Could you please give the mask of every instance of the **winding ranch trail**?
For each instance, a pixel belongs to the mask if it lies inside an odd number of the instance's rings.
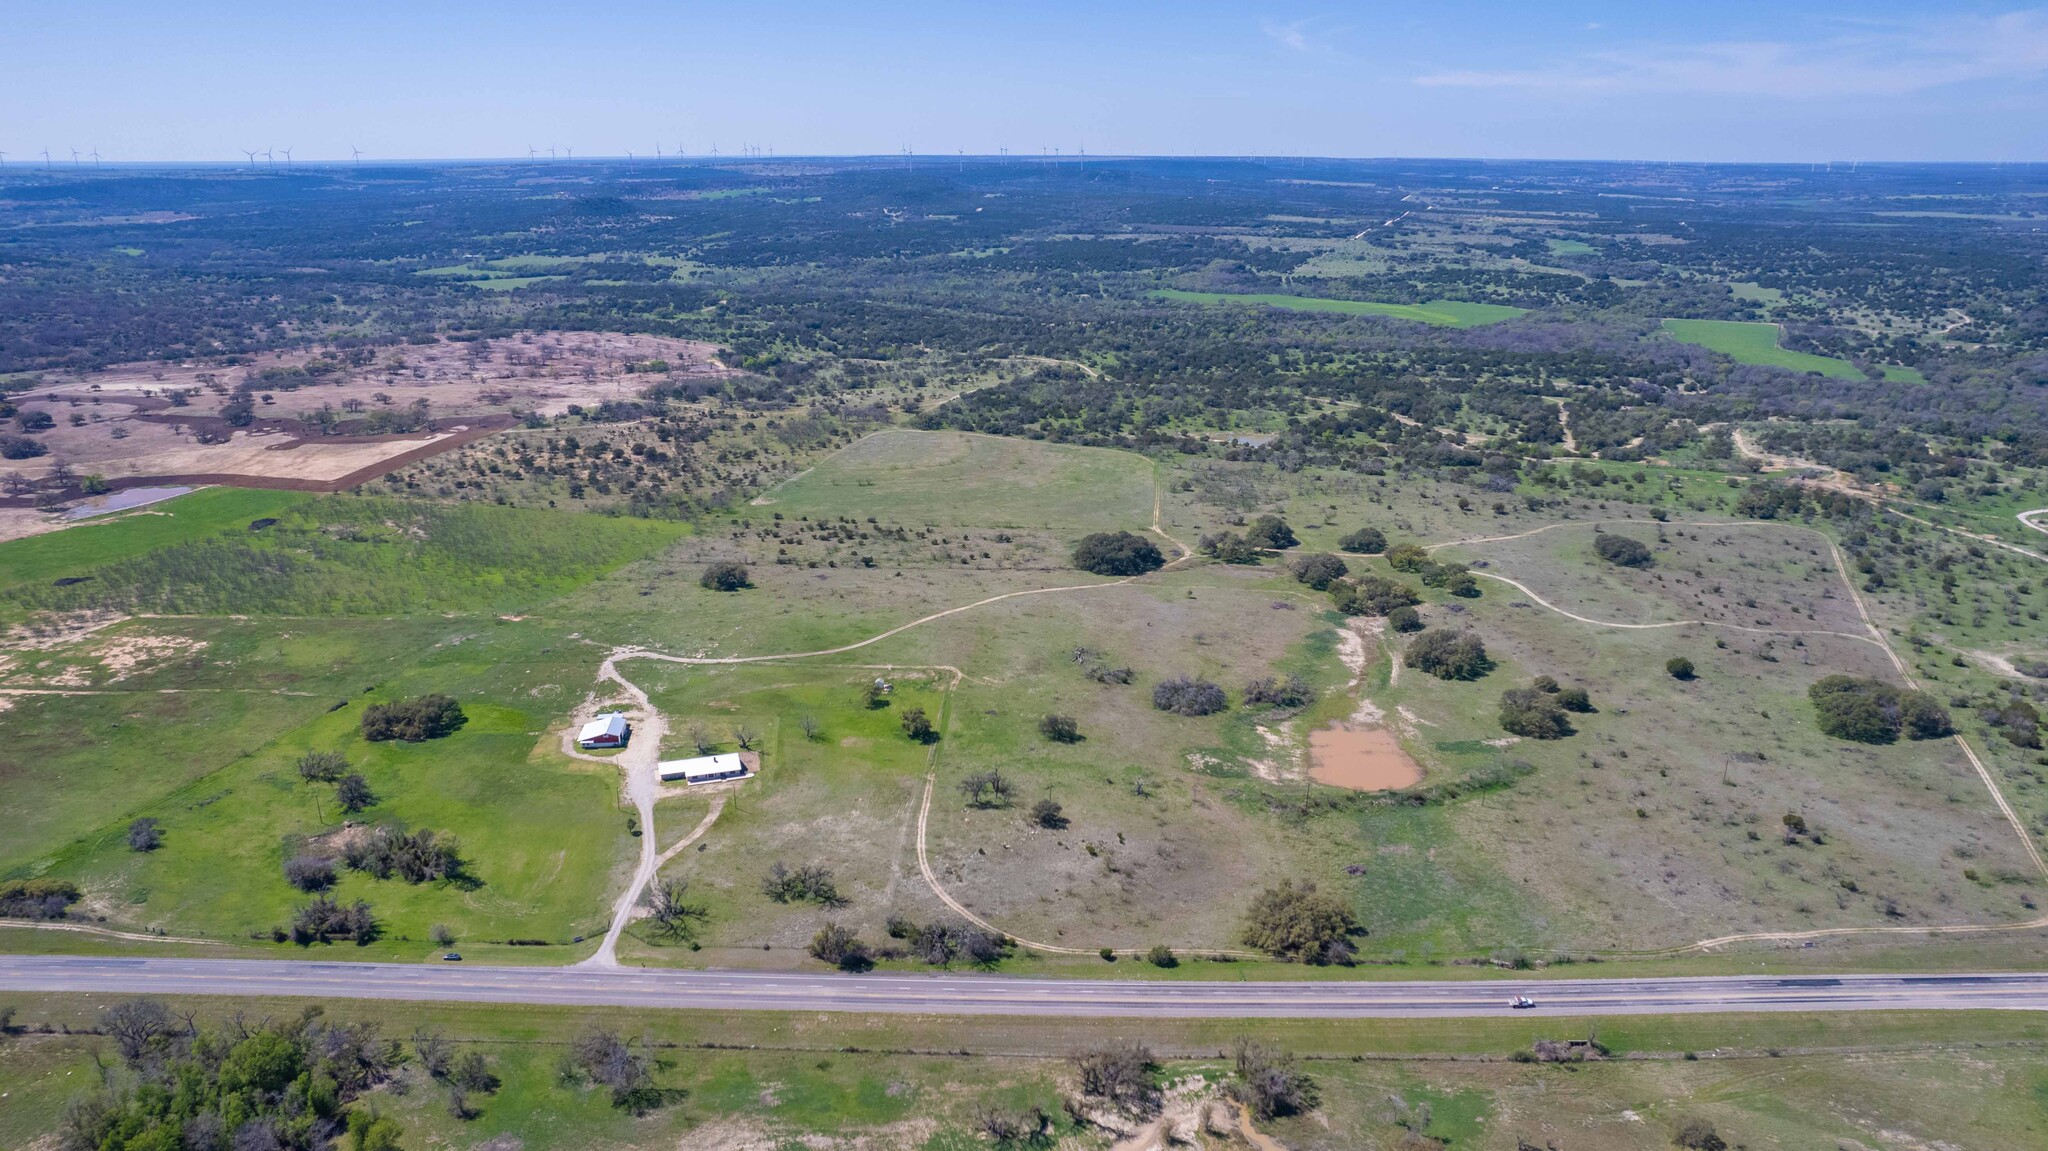
[[[608,932],[597,951],[577,966],[617,968],[616,945],[633,918],[643,896],[663,865],[709,830],[723,809],[726,795],[718,794],[697,828],[668,850],[658,852],[655,804],[661,790],[657,761],[667,724],[645,692],[617,670],[620,662],[639,659],[699,666],[777,662],[843,654],[871,645],[928,623],[1013,598],[1125,586],[1144,576],[1130,576],[1108,582],[1023,590],[991,596],[962,606],[936,612],[848,645],[806,652],[726,657],[680,657],[635,647],[615,649],[600,665],[597,679],[617,684],[633,699],[641,730],[619,755],[607,758],[582,754],[573,747],[573,732],[564,731],[563,752],[575,758],[623,768],[625,794],[636,806],[641,830],[641,859],[628,886],[616,902]],[[1061,954],[1084,955],[1100,951],[1015,938],[968,909],[944,889],[929,861],[927,843],[929,813],[936,782],[938,743],[932,744],[918,820],[916,845],[920,872],[934,895],[960,916],[981,929],[1010,938],[1028,949]],[[1163,528],[1163,488],[1155,478],[1152,522],[1149,529],[1180,553],[1159,570],[1169,570],[1192,559],[1194,552]],[[946,665],[883,665],[859,665],[868,670],[927,670],[948,672],[953,680],[942,702],[939,729],[943,734],[950,716],[952,693],[965,676],[960,669]],[[1221,949],[1202,949],[1210,953],[1250,956],[1254,953]],[[1141,954],[1145,948],[1119,949],[1118,954]]]
[[[583,759],[619,764],[626,769],[626,791],[640,812],[643,855],[632,881],[615,906],[612,924],[598,952],[578,966],[617,967],[616,944],[660,866],[709,830],[724,806],[720,795],[694,832],[665,852],[658,852],[653,803],[660,790],[656,763],[666,724],[643,690],[619,673],[617,664],[632,658],[691,665],[734,665],[807,659],[855,651],[932,622],[1014,598],[1120,587],[1145,577],[1131,576],[1107,582],[1022,590],[999,594],[924,616],[853,643],[813,651],[747,656],[677,656],[635,648],[618,648],[601,663],[598,679],[617,683],[635,700],[644,728],[627,750],[609,760],[569,753]],[[1835,569],[1869,634],[1752,627],[1699,619],[1636,624],[1583,617],[1551,603],[1517,580],[1487,572],[1472,573],[1514,587],[1545,609],[1590,626],[1639,630],[1694,626],[1720,627],[1752,633],[1824,635],[1870,643],[1881,649],[1910,689],[1920,685],[1886,640],[1848,576],[1846,561],[1835,541],[1815,529],[1772,521],[1682,521],[1694,527],[1781,527],[1820,535],[1830,550]],[[2048,927],[2048,915],[2026,922],[1899,927],[1842,928],[1724,935],[1648,954],[1676,954],[1744,942],[1791,941],[1843,936],[2010,932]],[[917,822],[916,847],[920,872],[933,894],[951,910],[978,928],[1010,938],[1026,949],[1061,955],[1098,954],[1101,949],[1080,948],[1018,938],[979,916],[945,890],[931,864],[927,845],[930,811],[936,783],[938,744],[932,746]],[[2048,867],[2020,818],[1981,759],[1959,733],[1953,737],[2015,833],[2038,874],[2048,877]],[[1663,523],[1667,521],[1620,518],[1555,523],[1514,534],[1453,540],[1426,546],[1426,550],[1517,540],[1563,528],[1608,523]],[[1193,558],[1194,552],[1162,527],[1162,488],[1156,484],[1151,530],[1180,553],[1160,570],[1171,570]],[[951,665],[927,665],[917,669],[949,672],[957,688],[964,674]],[[943,733],[949,720],[952,692],[947,691],[938,729]],[[2025,526],[2048,533],[2028,517],[2048,514],[2047,508],[2020,514]],[[1193,948],[1209,954],[1243,956],[1254,954],[1228,949]],[[1115,955],[1141,954],[1142,948],[1111,949]],[[901,665],[861,665],[879,670],[896,669]]]
[[[2048,915],[2027,921],[1999,924],[1962,924],[1949,926],[1845,928],[1800,931],[1743,933],[1702,940],[1670,952],[1703,950],[1739,942],[1792,941],[1841,936],[1998,932],[2048,928]],[[1922,686],[1884,636],[1848,575],[1846,559],[1833,539],[1813,528],[1770,521],[1734,521],[1700,524],[1709,527],[1778,526],[1819,535],[1829,548],[1836,573],[1869,634],[1865,636],[1836,632],[1792,632],[1788,634],[1822,634],[1871,642],[1884,653],[1908,688],[1919,692]],[[1977,774],[2002,815],[2011,826],[2037,875],[2048,878],[2048,867],[2026,827],[1981,758],[1959,732],[1951,737]],[[1630,624],[1586,618],[1549,603],[1518,581],[1484,572],[1473,573],[1519,588],[1535,602],[1559,614],[1593,626],[1638,629],[1695,625],[1726,627],[1747,632],[1786,633],[1786,629],[1767,629],[1697,620],[1650,624]],[[1512,535],[1479,538],[1428,546],[1430,552],[1444,547],[1519,539],[1570,525],[1559,523]],[[2020,515],[2021,523],[2045,531],[2027,517],[2048,512],[2042,509]],[[1661,522],[1623,519],[1580,523],[1621,522]]]

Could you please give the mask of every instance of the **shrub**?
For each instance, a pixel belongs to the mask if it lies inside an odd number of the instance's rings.
[[[336,787],[336,799],[345,814],[353,815],[374,804],[375,796],[364,777],[359,774],[349,774],[338,781]]]
[[[1689,1151],[1726,1151],[1727,1143],[1717,1132],[1713,1124],[1705,1119],[1695,1117],[1684,1120],[1676,1129],[1673,1139],[1674,1146]]]
[[[1300,543],[1283,518],[1272,515],[1265,515],[1257,518],[1245,531],[1244,538],[1250,544],[1256,547],[1277,550],[1282,550],[1296,546]]]
[[[838,924],[828,923],[817,932],[809,946],[810,954],[817,959],[849,972],[865,971],[873,966],[873,955],[868,945],[859,939],[853,930]]]
[[[1341,551],[1359,554],[1376,554],[1384,551],[1387,545],[1386,537],[1382,531],[1376,528],[1366,527],[1353,532],[1340,539],[1338,546]]]
[[[1842,739],[1877,744],[1893,743],[1902,732],[1915,740],[1937,738],[1952,734],[1953,727],[1948,711],[1940,703],[1920,692],[1902,689],[1874,678],[1831,674],[1813,684],[1807,692],[1815,708],[1817,724],[1824,733]]]
[[[1420,602],[1420,595],[1413,587],[1374,573],[1365,573],[1354,580],[1341,580],[1333,583],[1329,589],[1336,609],[1348,615],[1385,616],[1400,608],[1412,606]]]
[[[924,743],[930,742],[934,735],[934,728],[930,719],[921,707],[909,707],[900,716],[900,725],[906,736],[915,742]]]
[[[297,759],[296,766],[301,777],[310,782],[332,782],[340,778],[348,769],[348,762],[340,753],[331,751],[308,751]]]
[[[1333,555],[1323,554],[1313,554],[1302,558],[1293,564],[1292,571],[1298,581],[1318,591],[1327,590],[1332,582],[1345,576],[1349,571],[1348,565],[1341,559]]]
[[[1502,693],[1499,718],[1502,728],[1512,734],[1539,740],[1560,739],[1575,733],[1564,710],[1553,696],[1534,688],[1515,688]]]
[[[1393,570],[1411,573],[1419,572],[1425,564],[1430,562],[1427,551],[1418,545],[1407,543],[1392,546],[1385,553],[1386,561]]]
[[[344,861],[350,869],[365,872],[379,879],[397,876],[408,883],[417,884],[462,876],[463,866],[456,837],[424,828],[407,834],[379,827],[349,843],[344,850]]]
[[[1073,717],[1061,714],[1047,714],[1040,719],[1038,726],[1040,733],[1046,738],[1055,742],[1068,743],[1078,742],[1083,738],[1078,729],[1078,723]]]
[[[1581,714],[1589,714],[1595,711],[1588,693],[1585,689],[1575,687],[1562,689],[1556,695],[1556,703],[1566,711]]]
[[[1133,1115],[1146,1115],[1156,1111],[1160,1094],[1152,1079],[1157,1069],[1157,1060],[1149,1049],[1137,1043],[1120,1043],[1084,1051],[1074,1057],[1080,1090],[1084,1096],[1103,1100],[1118,1111]]]
[[[326,943],[337,937],[350,938],[360,946],[373,941],[377,934],[377,925],[368,904],[360,900],[346,907],[323,894],[295,911],[290,932],[292,940],[303,945],[315,942]]]
[[[1315,699],[1315,691],[1306,679],[1298,675],[1292,675],[1283,681],[1270,677],[1253,681],[1245,687],[1243,703],[1247,708],[1260,706],[1294,708],[1305,707]]]
[[[1156,967],[1163,968],[1178,967],[1179,961],[1171,948],[1163,944],[1158,944],[1149,949],[1146,955],[1146,961]]]
[[[1618,566],[1641,568],[1651,566],[1655,560],[1648,546],[1631,537],[1602,532],[1595,538],[1595,552],[1601,559]]]
[[[1694,664],[1689,659],[1682,657],[1674,657],[1666,662],[1665,669],[1670,676],[1681,681],[1689,681],[1694,679],[1696,675]]]
[[[1227,564],[1252,565],[1259,563],[1262,552],[1254,545],[1233,531],[1201,536],[1198,542],[1198,551]]]
[[[19,460],[35,458],[47,454],[48,448],[41,442],[25,436],[6,434],[0,434],[0,456],[10,460]]]
[[[161,846],[163,837],[160,821],[153,817],[143,817],[133,821],[128,829],[127,840],[130,849],[137,852],[151,852]]]
[[[0,916],[33,919],[60,919],[65,917],[68,907],[82,897],[79,888],[69,881],[49,879],[28,879],[24,880],[0,880]]]
[[[1300,1070],[1297,1059],[1245,1039],[1236,1042],[1235,1078],[1228,1088],[1229,1093],[1261,1120],[1311,1111],[1319,1101],[1315,1082]]]
[[[792,870],[780,861],[775,861],[762,881],[762,892],[777,903],[797,903],[809,901],[830,907],[844,907],[849,901],[837,891],[834,873],[822,865],[806,864]]]
[[[1162,681],[1156,685],[1153,694],[1153,704],[1156,709],[1183,716],[1195,717],[1209,715],[1223,710],[1227,705],[1226,695],[1220,687],[1204,679],[1180,676]]]
[[[334,884],[336,875],[332,860],[318,855],[299,855],[286,860],[283,865],[283,873],[288,883],[299,890],[309,892],[326,890]]]
[[[1400,606],[1386,613],[1387,624],[1397,633],[1410,633],[1421,630],[1425,626],[1419,614],[1413,606]]]
[[[1468,632],[1447,628],[1432,628],[1422,632],[1410,643],[1403,656],[1404,665],[1446,680],[1472,680],[1483,676],[1493,668],[1482,642]]]
[[[986,771],[971,774],[963,778],[957,786],[969,803],[976,807],[1007,807],[1017,792],[1015,786],[1008,778],[1002,776],[999,769],[992,768]]]
[[[466,717],[457,701],[446,695],[434,693],[415,698],[374,704],[366,708],[360,722],[363,737],[370,742],[396,740],[419,742],[452,734],[466,723]]]
[[[1126,531],[1093,533],[1082,538],[1073,551],[1073,564],[1078,569],[1105,576],[1133,576],[1157,570],[1164,565],[1164,558],[1157,546],[1145,537]]]
[[[1245,944],[1286,960],[1318,964],[1349,958],[1349,938],[1360,930],[1346,902],[1318,891],[1313,883],[1285,881],[1258,894],[1250,904],[1242,937]]]
[[[700,586],[706,589],[723,592],[736,592],[751,586],[747,568],[742,564],[734,562],[719,562],[708,565],[700,577]]]
[[[1031,822],[1039,827],[1052,830],[1059,830],[1067,827],[1070,821],[1064,816],[1062,805],[1056,801],[1049,798],[1044,798],[1034,803],[1030,811]]]

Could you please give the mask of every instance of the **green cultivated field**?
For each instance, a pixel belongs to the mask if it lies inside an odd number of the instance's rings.
[[[1776,323],[1740,321],[1665,319],[1662,325],[1676,338],[1728,356],[1740,363],[1780,367],[1802,372],[1814,372],[1838,379],[1861,379],[1862,372],[1847,361],[1783,348],[1779,345],[1780,329]],[[1886,379],[1911,382],[1926,382],[1917,369],[1887,364],[1884,368]]]
[[[1275,294],[1210,293],[1167,289],[1153,292],[1152,296],[1181,302],[1207,304],[1251,304],[1303,311],[1380,316],[1442,326],[1465,328],[1500,322],[1524,314],[1527,309],[1495,304],[1434,299],[1423,304],[1400,304]]]

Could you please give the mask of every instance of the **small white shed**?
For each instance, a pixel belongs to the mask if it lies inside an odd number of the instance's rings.
[[[686,759],[661,761],[658,765],[660,777],[664,782],[684,781],[690,785],[745,777],[748,767],[738,752]]]

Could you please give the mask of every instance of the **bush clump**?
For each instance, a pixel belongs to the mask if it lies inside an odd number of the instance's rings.
[[[1619,566],[1639,568],[1652,566],[1654,558],[1648,546],[1631,537],[1607,533],[1602,533],[1595,538],[1595,552],[1601,559]]]
[[[1672,678],[1682,681],[1689,681],[1696,678],[1696,669],[1691,660],[1683,657],[1674,657],[1666,662],[1665,669]]]
[[[1203,554],[1227,564],[1244,565],[1254,565],[1260,562],[1262,553],[1258,547],[1233,531],[1201,536],[1198,542],[1198,550]]]
[[[1312,882],[1285,881],[1258,894],[1250,904],[1242,937],[1247,945],[1289,961],[1317,964],[1347,961],[1352,953],[1350,938],[1361,931],[1348,905],[1337,897],[1319,892]]]
[[[1313,554],[1297,560],[1292,567],[1293,574],[1298,581],[1317,591],[1326,591],[1333,582],[1347,575],[1349,571],[1348,565],[1337,556],[1326,554]]]
[[[1512,734],[1538,740],[1550,740],[1563,738],[1575,733],[1564,710],[1556,697],[1536,687],[1510,689],[1502,694],[1499,719],[1502,728]]]
[[[1349,553],[1360,554],[1377,554],[1383,552],[1387,545],[1386,537],[1380,529],[1368,527],[1353,532],[1341,538],[1338,544],[1339,550]]]
[[[1251,682],[1246,686],[1243,697],[1244,707],[1265,707],[1296,708],[1305,707],[1315,699],[1316,694],[1311,684],[1300,675],[1291,675],[1283,680],[1272,677],[1265,677]]]
[[[1410,643],[1403,656],[1404,665],[1446,680],[1472,680],[1484,676],[1493,666],[1481,641],[1469,632],[1439,627],[1423,631]]]
[[[1093,533],[1082,538],[1073,551],[1073,564],[1078,569],[1105,576],[1133,576],[1157,570],[1164,565],[1164,557],[1156,545],[1145,537],[1126,531]]]
[[[1337,610],[1349,615],[1387,616],[1396,610],[1420,603],[1420,595],[1414,587],[1374,573],[1364,573],[1355,580],[1340,580],[1332,583],[1328,589]]]
[[[1156,709],[1190,717],[1205,716],[1224,710],[1228,702],[1222,688],[1204,679],[1179,676],[1161,682],[1154,687],[1153,704]]]
[[[1075,717],[1056,713],[1043,716],[1038,725],[1041,735],[1046,739],[1062,743],[1075,743],[1083,740]]]
[[[1899,688],[1875,678],[1839,675],[1826,676],[1809,687],[1808,695],[1815,708],[1817,724],[1823,732],[1837,738],[1875,744],[1891,744],[1902,734],[1915,741],[1953,735],[1953,723],[1946,708],[1925,693]]]
[[[708,565],[700,577],[700,586],[706,589],[724,592],[736,592],[751,586],[748,570],[743,564],[732,562],[719,562]]]
[[[1424,625],[1420,615],[1413,606],[1402,606],[1389,611],[1386,615],[1387,625],[1398,633],[1410,633],[1422,630]]]
[[[372,742],[394,740],[418,742],[449,735],[465,724],[466,718],[458,702],[447,695],[435,693],[411,699],[372,704],[364,710],[360,723],[363,738]]]
[[[60,919],[65,917],[68,908],[82,896],[78,887],[69,881],[48,879],[27,879],[23,880],[0,880],[0,916],[33,919]]]
[[[1274,550],[1282,550],[1297,546],[1299,541],[1283,518],[1273,515],[1265,515],[1257,518],[1244,532],[1244,537],[1247,542],[1256,547]]]
[[[874,965],[873,950],[851,929],[839,924],[828,923],[817,932],[808,947],[812,956],[839,969],[851,972],[866,971]]]

